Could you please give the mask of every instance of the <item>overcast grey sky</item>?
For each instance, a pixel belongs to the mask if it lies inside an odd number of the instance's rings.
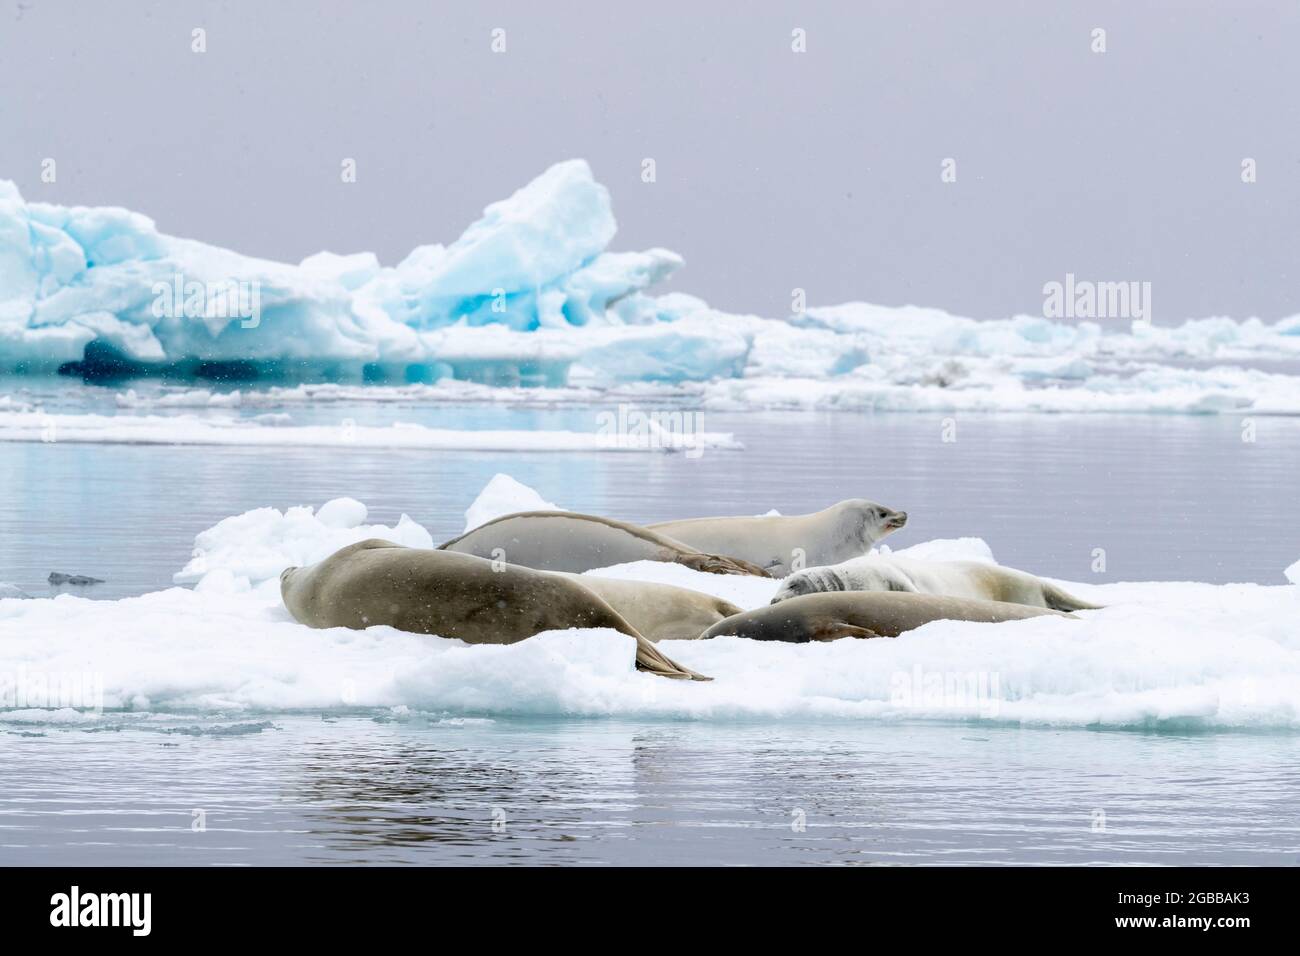
[[[373,250],[390,265],[416,244],[454,239],[481,209],[562,158],[585,157],[613,194],[620,250],[662,245],[685,255],[687,265],[666,287],[698,294],[720,308],[778,316],[789,311],[791,288],[803,287],[812,306],[851,300],[931,305],[982,318],[1041,312],[1043,283],[1064,278],[1152,281],[1156,323],[1212,314],[1274,318],[1300,312],[1296,264],[1300,210],[1300,6],[1294,2],[969,3],[965,2],[479,2],[72,2],[61,0],[0,0],[0,172],[33,200],[126,206],[150,214],[164,231],[291,262],[318,250]],[[342,158],[356,157],[358,183],[340,182]],[[40,162],[57,159],[57,183],[40,182]],[[194,27],[207,29],[207,53],[190,51]],[[1258,182],[1240,180],[1244,157],[1257,160]],[[506,29],[507,53],[489,49],[494,27]],[[944,158],[956,159],[957,183],[940,182]],[[645,157],[657,161],[657,183],[639,178]],[[806,29],[807,53],[791,51],[794,28]],[[1106,53],[1090,50],[1096,27],[1106,29]]]

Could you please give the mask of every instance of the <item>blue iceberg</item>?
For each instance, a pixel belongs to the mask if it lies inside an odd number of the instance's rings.
[[[1041,315],[979,321],[928,308],[847,303],[774,319],[725,313],[688,294],[650,292],[683,264],[680,256],[666,249],[610,251],[617,227],[609,194],[582,159],[557,163],[508,198],[494,203],[450,245],[420,245],[396,265],[384,266],[373,253],[317,253],[296,264],[275,262],[160,233],[151,219],[126,209],[73,207],[27,202],[12,183],[0,180],[0,375],[64,372],[99,382],[152,374],[184,382],[353,383],[453,387],[457,381],[481,385],[607,388],[633,383],[667,383],[669,391],[720,409],[768,407],[910,410],[1162,411],[1300,413],[1300,376],[1253,367],[1259,360],[1300,362],[1300,316],[1271,323],[1215,317],[1162,326],[1143,322],[1060,321]]]
[[[608,252],[617,228],[608,191],[594,180],[586,161],[572,160],[555,165],[508,198],[494,203],[453,244],[420,246],[394,267],[383,267],[372,253],[318,253],[295,265],[248,257],[199,242],[165,235],[145,216],[120,208],[67,207],[25,202],[12,182],[0,181],[0,372],[71,371],[100,376],[160,373],[182,377],[428,381],[447,375],[474,379],[511,361],[515,379],[560,383],[583,348],[575,329],[656,323],[679,317],[642,291],[668,277],[683,261],[671,251]],[[492,325],[496,334],[469,334]]]

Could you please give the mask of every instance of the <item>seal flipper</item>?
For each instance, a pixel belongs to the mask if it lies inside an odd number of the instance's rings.
[[[584,593],[594,606],[595,614],[580,626],[595,627],[608,627],[632,637],[636,642],[635,667],[667,678],[706,681],[713,679],[697,673],[674,662],[659,650],[600,596],[573,577],[549,573],[545,576],[564,582],[562,586],[575,588]]]
[[[1079,599],[1053,584],[1043,582],[1042,592],[1046,606],[1051,609],[1068,613],[1073,611],[1102,609],[1103,606],[1090,604]]]
[[[809,641],[827,642],[847,637],[866,639],[883,637],[881,635],[867,628],[853,625],[840,621],[825,621],[812,627],[809,632]]]
[[[709,681],[713,679],[697,673],[674,662],[660,651],[643,636],[636,636],[637,646],[635,662],[637,669],[674,679],[685,679],[701,681]]]
[[[773,575],[768,571],[744,560],[721,555],[701,553],[687,553],[675,557],[675,562],[705,573],[747,575],[769,578]]]

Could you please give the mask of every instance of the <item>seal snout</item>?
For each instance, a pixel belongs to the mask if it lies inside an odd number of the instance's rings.
[[[906,524],[908,517],[907,513],[902,511],[891,511],[886,516],[884,522],[884,527],[890,530],[896,530],[902,528]]]

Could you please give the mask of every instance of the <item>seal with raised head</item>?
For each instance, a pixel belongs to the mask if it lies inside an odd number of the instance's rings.
[[[768,572],[744,560],[717,553],[706,553],[663,534],[632,524],[598,516],[556,511],[530,511],[501,516],[441,545],[438,549],[479,556],[546,571],[577,572],[642,560],[676,563],[709,573],[769,576]]]
[[[700,638],[735,636],[758,640],[792,642],[829,641],[845,637],[865,638],[894,637],[936,620],[951,620],[997,623],[1047,615],[1069,617],[1058,611],[1002,602],[895,592],[827,592],[805,595],[741,613],[713,625]]]
[[[925,561],[897,555],[872,554],[831,566],[804,569],[789,576],[781,585],[772,599],[773,604],[801,595],[820,592],[855,591],[892,591],[991,600],[1064,611],[1087,610],[1100,608],[1071,595],[1056,585],[1023,571],[972,561]]]
[[[815,513],[794,516],[720,517],[686,519],[650,524],[647,528],[698,549],[732,556],[758,565],[778,577],[788,575],[793,566],[828,565],[866,554],[875,542],[906,524],[907,514],[865,499],[847,499]]]
[[[636,580],[605,578],[590,574],[572,575],[573,579],[593,591],[631,624],[640,633],[653,642],[664,640],[697,640],[705,630],[722,619],[742,612],[742,608],[728,601],[703,592],[667,584]]]
[[[347,546],[311,566],[285,568],[280,578],[283,603],[297,621],[315,628],[343,627],[357,629],[383,624],[405,631],[458,639],[471,644],[512,644],[544,631],[574,628],[610,628],[636,639],[636,668],[671,678],[709,679],[671,661],[598,595],[569,577],[434,549],[408,548],[385,540],[370,539]]]

